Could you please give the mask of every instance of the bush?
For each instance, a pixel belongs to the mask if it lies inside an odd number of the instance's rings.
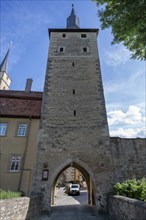
[[[128,197],[133,198],[144,201],[145,203],[146,201],[146,178],[143,178],[139,180],[134,179],[130,180],[127,180],[121,183],[116,183],[114,186],[114,194],[119,195],[125,196]]]
[[[0,199],[5,199],[16,198],[21,197],[21,193],[19,192],[14,192],[7,190],[9,191],[5,191],[1,189],[0,190]]]

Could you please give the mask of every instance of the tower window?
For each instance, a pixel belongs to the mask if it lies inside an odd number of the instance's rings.
[[[74,66],[74,62],[72,62],[72,66]]]
[[[63,52],[65,50],[63,49],[65,48],[61,47],[59,49],[60,52]]]
[[[74,116],[76,116],[76,110],[74,110]]]
[[[63,46],[59,46],[58,48],[58,52],[62,52],[61,53],[65,51],[65,47]]]
[[[87,52],[87,47],[83,47],[83,52]]]
[[[75,94],[75,89],[73,89],[73,94]]]
[[[66,34],[62,34],[62,37],[65,38],[66,36]]]
[[[81,38],[86,38],[86,34],[81,34]]]

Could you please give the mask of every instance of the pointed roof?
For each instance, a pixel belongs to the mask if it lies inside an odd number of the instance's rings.
[[[0,72],[7,72],[8,64],[8,58],[11,46],[10,46],[1,64],[0,65]]]
[[[67,29],[79,29],[80,28],[79,25],[79,18],[76,16],[74,8],[74,4],[72,4],[72,8],[70,16],[67,18]]]

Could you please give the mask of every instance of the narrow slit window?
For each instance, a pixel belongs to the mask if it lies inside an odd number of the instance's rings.
[[[72,64],[73,67],[75,65],[73,61]]]
[[[74,116],[76,116],[76,110],[74,110]]]
[[[73,94],[75,94],[75,89],[73,89]]]

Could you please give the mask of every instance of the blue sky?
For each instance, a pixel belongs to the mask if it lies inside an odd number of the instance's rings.
[[[130,52],[121,44],[111,45],[112,38],[111,29],[101,30],[99,19],[97,15],[97,7],[95,3],[89,0],[80,0],[72,1],[68,0],[64,1],[36,0],[22,1],[24,0],[12,1],[0,0],[0,60],[1,62],[7,51],[11,41],[13,42],[9,58],[8,72],[12,80],[11,89],[14,90],[24,90],[25,84],[27,78],[33,78],[33,83],[32,90],[39,91],[43,91],[44,80],[46,68],[49,43],[48,28],[66,28],[66,18],[70,15],[72,2],[74,3],[76,13],[80,20],[80,28],[99,28],[98,42],[101,67],[106,105],[110,135],[111,136],[125,137],[128,138],[142,137],[146,136],[145,118],[146,100],[145,92],[146,80],[146,64],[144,61],[130,60]]]

